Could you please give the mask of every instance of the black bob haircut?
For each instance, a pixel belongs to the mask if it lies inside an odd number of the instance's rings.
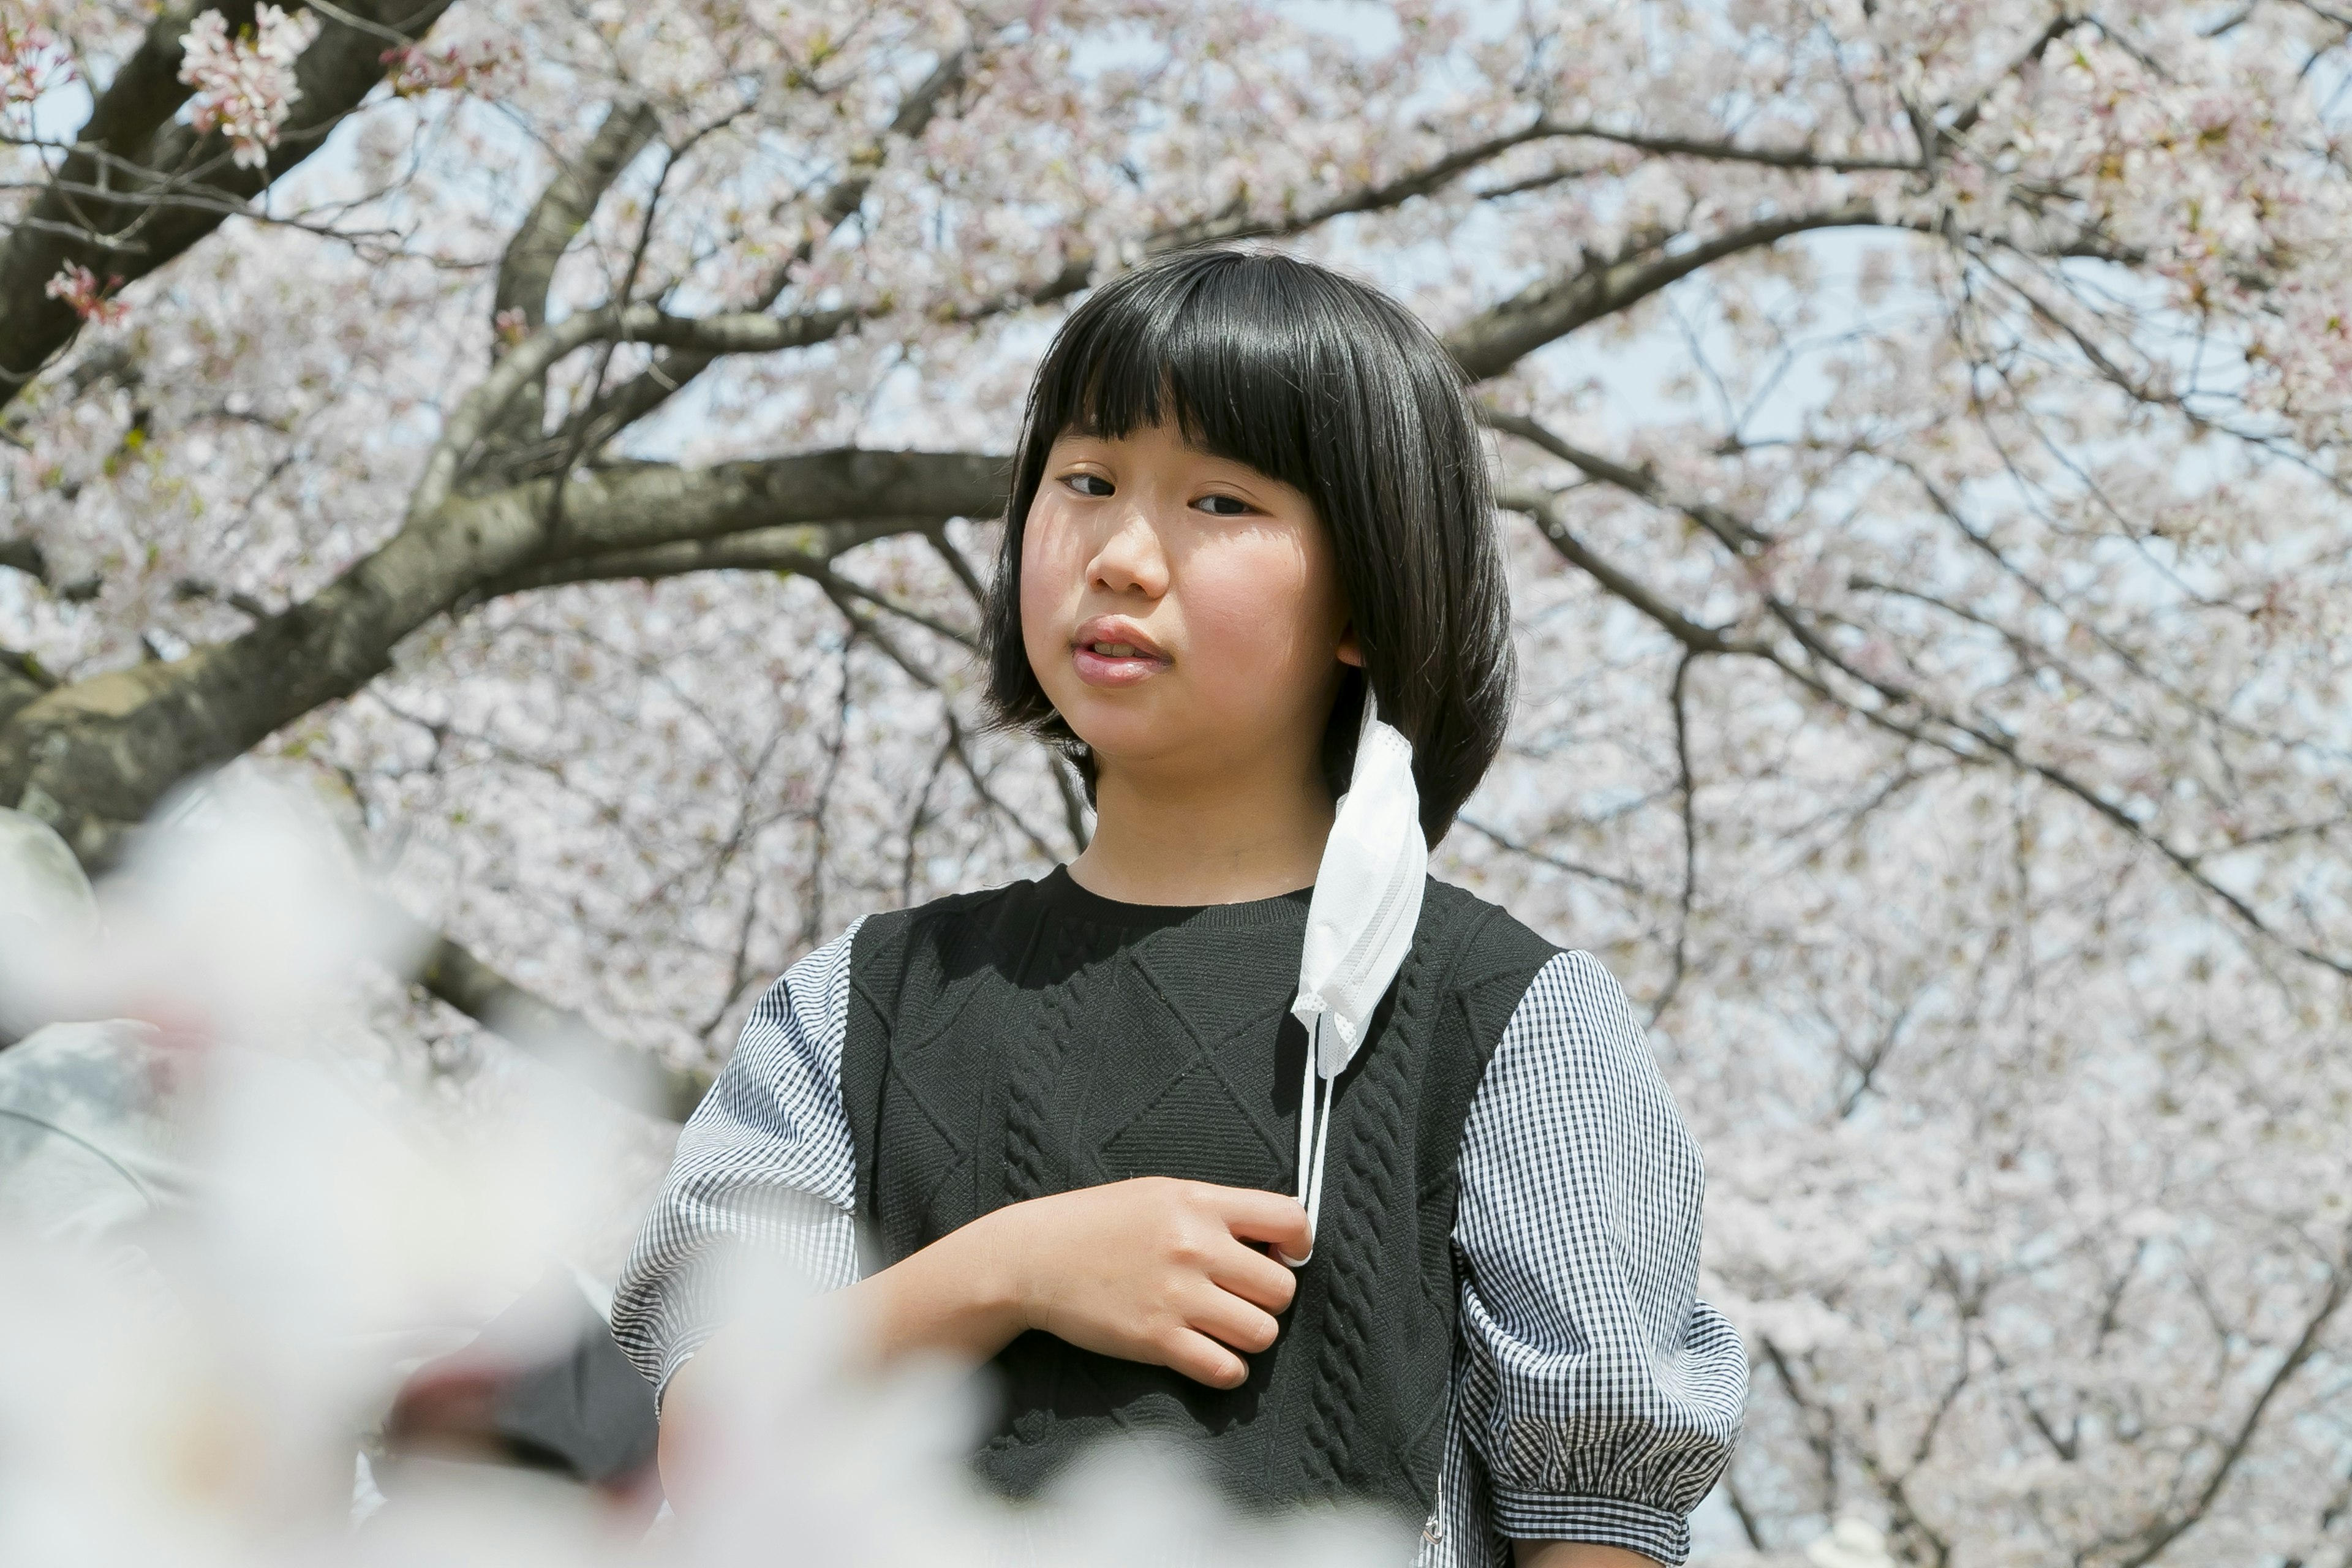
[[[1075,762],[1092,800],[1096,774],[1090,751],[1053,708],[1025,655],[1018,589],[1025,523],[1055,441],[1068,430],[1109,439],[1171,421],[1190,444],[1285,482],[1306,495],[1330,534],[1341,591],[1364,657],[1363,671],[1347,670],[1323,738],[1321,762],[1334,797],[1348,786],[1360,719],[1362,679],[1371,680],[1381,717],[1412,742],[1424,837],[1434,847],[1496,756],[1510,716],[1516,679],[1507,586],[1486,455],[1460,369],[1423,323],[1387,295],[1324,267],[1280,254],[1216,247],[1181,251],[1100,285],[1059,329],[1031,385],[984,629],[988,708],[995,726],[1036,733]]]

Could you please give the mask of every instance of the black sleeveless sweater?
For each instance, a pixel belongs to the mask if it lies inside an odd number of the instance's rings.
[[[1292,1016],[1309,890],[1237,904],[1174,909],[1123,904],[1087,892],[1059,868],[1045,878],[868,918],[854,941],[841,1085],[856,1148],[857,1208],[870,1268],[887,1267],[1002,1205],[1130,1177],[1162,1174],[1294,1194],[1305,1032]],[[1040,1331],[1023,1334],[995,1358],[1002,1415],[972,1460],[985,1480],[1013,1497],[1033,1494],[1088,1439],[1121,1430],[1183,1435],[1234,1500],[1260,1508],[1339,1494],[1381,1501],[1418,1521],[1435,1500],[1458,1300],[1454,1247],[1457,1152],[1469,1104],[1500,1035],[1536,973],[1558,950],[1493,905],[1432,879],[1410,954],[1336,1091],[1318,1244],[1272,1350],[1254,1356],[1243,1387],[1216,1391],[1165,1369],[1087,1352]]]

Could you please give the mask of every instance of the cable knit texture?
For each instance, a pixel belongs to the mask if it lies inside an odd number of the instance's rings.
[[[1058,871],[1047,878],[867,920],[855,940],[842,1068],[843,1098],[856,1145],[857,1208],[881,1267],[1004,1204],[1131,1176],[1162,1174],[1292,1193],[1305,1034],[1287,1009],[1296,987],[1308,893],[1227,905],[1160,910],[1100,900]],[[1000,1415],[974,1458],[979,1473],[1003,1493],[1031,1495],[1092,1438],[1121,1431],[1176,1434],[1234,1498],[1257,1507],[1341,1494],[1383,1501],[1419,1522],[1438,1491],[1460,1290],[1453,1246],[1458,1144],[1470,1103],[1517,996],[1557,950],[1488,903],[1432,880],[1411,955],[1337,1090],[1321,1234],[1277,1342],[1236,1391],[1211,1390],[1168,1370],[1094,1354],[1042,1333],[1024,1334],[996,1358]]]

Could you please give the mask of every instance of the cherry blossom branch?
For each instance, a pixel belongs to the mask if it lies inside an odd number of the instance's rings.
[[[1672,255],[1642,249],[1613,264],[1591,264],[1570,277],[1539,284],[1455,331],[1448,344],[1475,380],[1499,374],[1526,353],[1601,318],[1616,313],[1712,262],[1812,229],[1880,223],[1874,203],[1857,201],[1832,210],[1751,224]],[[1346,192],[1320,205],[1277,217],[1234,216],[1172,226],[1148,237],[1139,248],[1147,258],[1195,244],[1245,238],[1290,238],[1343,216],[1389,210],[1442,188],[1514,148],[1539,140],[1602,133],[1538,120],[1525,128],[1455,151],[1391,180]],[[511,478],[536,475],[562,449],[596,449],[665,402],[725,352],[766,352],[750,348],[663,356],[623,386],[600,395],[561,431],[506,461]],[[1055,273],[1003,298],[950,318],[963,323],[1055,301],[1087,286],[1096,258],[1081,252]],[[862,154],[867,167],[829,190],[820,212],[828,230],[857,209],[887,144],[877,142]],[[891,133],[903,137],[918,133],[961,68],[960,58],[942,66],[903,106]],[[781,294],[788,272],[813,256],[813,238],[775,271],[752,309],[762,310]],[[1792,154],[1716,148],[1722,155],[1784,164]]]
[[[870,643],[919,687],[941,696],[941,718],[947,731],[947,742],[966,778],[984,805],[1015,828],[1039,856],[1051,862],[1061,859],[1064,853],[1035,830],[1017,810],[997,795],[970,752],[968,732],[941,691],[938,677],[903,649],[874,618],[860,609],[847,595],[828,589],[828,595],[857,637]]]
[[[47,580],[47,569],[46,555],[37,542],[30,539],[0,538],[0,565],[43,581]]]
[[[2007,66],[1965,103],[1959,106],[1948,123],[1941,127],[1937,140],[1962,141],[1981,120],[1984,107],[1999,86],[2039,61],[2050,47],[2083,24],[2083,16],[2070,5],[2062,4],[2041,31],[2018,50]]]
[[[76,142],[92,151],[69,154],[56,172],[60,185],[118,191],[103,200],[60,188],[46,191],[0,244],[0,405],[9,401],[74,339],[82,317],[43,291],[47,281],[75,265],[129,283],[147,275],[211,233],[230,212],[306,158],[385,76],[382,30],[420,40],[446,8],[449,0],[354,0],[349,9],[364,26],[331,19],[293,64],[297,95],[266,159],[257,165],[235,163],[217,135],[173,123],[173,116],[191,95],[183,41],[197,16],[214,10],[232,30],[252,23],[256,7],[237,0],[214,6],[184,2],[165,8],[95,103]],[[197,192],[223,199],[221,209],[180,203],[160,210],[139,200],[160,190]],[[140,172],[117,183],[100,176],[102,159],[120,170],[121,160]]]
[[[1676,769],[1676,793],[1682,837],[1683,865],[1668,977],[1651,1005],[1648,1023],[1653,1028],[1670,1007],[1686,975],[1691,918],[1696,896],[1698,835],[1695,798],[1696,786],[1692,767],[1686,685],[1692,665],[1702,653],[1685,647],[1670,684],[1668,702],[1671,716]]]
[[[946,56],[900,104],[885,133],[855,151],[847,161],[847,174],[829,186],[816,204],[817,228],[803,237],[789,256],[772,268],[747,305],[750,311],[765,312],[782,296],[793,276],[812,260],[816,244],[860,208],[892,145],[919,137],[964,79],[970,56],[960,50]],[[618,387],[600,392],[553,435],[508,458],[504,470],[509,479],[537,477],[562,451],[596,451],[625,429],[655,412],[722,356],[722,352],[682,345],[656,355],[652,363]]]
[[[1456,816],[1457,824],[1505,851],[1532,860],[1571,876],[1599,883],[1637,899],[1649,897],[1651,890],[1638,881],[1579,862],[1574,861],[1513,837],[1466,814]]]
[[[2232,1431],[2209,1475],[2191,1499],[2129,1541],[2116,1543],[2127,1549],[2114,1568],[2144,1568],[2207,1516],[2250,1448],[2272,1404],[2319,1352],[2324,1332],[2352,1294],[2352,1258],[2337,1258],[2331,1268],[2326,1287],[2304,1323],[2296,1340],[2262,1385]]]
[[[1775,148],[1742,146],[1732,141],[1671,136],[1616,130],[1588,122],[1569,123],[1538,121],[1538,133],[1548,137],[1600,141],[1664,156],[1689,158],[1702,161],[1754,164],[1784,170],[1848,174],[1893,173],[1917,174],[1927,171],[1919,160],[1818,153],[1810,146]]]
[[[604,341],[645,342],[722,354],[774,352],[820,342],[841,332],[856,319],[851,310],[817,310],[787,319],[751,313],[698,318],[675,317],[648,303],[620,310],[607,308],[580,312],[536,332],[506,354],[450,416],[425,464],[407,510],[411,521],[433,514],[449,500],[457,479],[513,401],[561,359],[580,349]]]
[[[659,121],[649,106],[641,102],[614,102],[583,153],[559,169],[504,248],[493,294],[493,321],[501,335],[494,340],[493,357],[504,353],[509,332],[518,340],[545,326],[549,290],[556,267],[614,181],[654,138]],[[538,436],[544,389],[536,381],[523,387],[499,419],[511,441]]]
[[[1836,1421],[1834,1412],[1811,1395],[1800,1381],[1786,1353],[1769,1334],[1757,1335],[1758,1346],[1797,1414],[1805,1441],[1820,1469],[1822,1511],[1827,1512],[1834,1504],[1836,1494]]]
[[[16,713],[55,688],[57,682],[29,656],[12,649],[0,648],[0,725],[5,725]]]
[[[2137,654],[2093,620],[2077,620],[2050,588],[2013,562],[1982,529],[1970,521],[1954,499],[1916,465],[1896,454],[1874,451],[1869,454],[1906,476],[1937,513],[1976,552],[1994,564],[2007,578],[2043,607],[2066,617],[2132,676],[2219,729],[2258,742],[2308,748],[2255,728],[2222,711],[2151,669]],[[2041,644],[2034,644],[2037,656],[2092,689],[2097,683]],[[2233,840],[2223,848],[2236,848],[2258,839]],[[2025,479],[2011,467],[2011,477],[2025,486]],[[2191,858],[2202,858],[2214,850],[2195,851]],[[1914,597],[1931,598],[1912,589]]]
[[[1832,207],[1753,221],[1668,253],[1664,241],[1631,243],[1615,257],[1582,259],[1576,267],[1553,273],[1445,335],[1445,346],[1475,382],[1503,374],[1530,353],[1585,325],[1623,310],[1712,263],[1804,233],[1843,227],[1885,226],[1874,203],[1856,200]]]
[[[1391,210],[1412,199],[1436,193],[1464,175],[1525,144],[1579,133],[1538,119],[1527,126],[1452,152],[1394,179],[1346,193],[1298,213],[1277,217],[1228,215],[1160,231],[1145,246],[1147,255],[1194,245],[1242,239],[1296,236],[1341,217]]]
[[[1765,645],[1728,636],[1723,628],[1702,625],[1667,603],[1658,593],[1601,557],[1567,526],[1552,499],[1538,491],[1511,488],[1497,494],[1498,507],[1528,516],[1563,559],[1592,577],[1604,589],[1655,623],[1693,654],[1749,654],[1769,657]],[[1517,434],[1515,426],[1534,424],[1513,416],[1489,414],[1488,424]]]
[[[1773,594],[1759,595],[1763,611],[1792,638],[1801,658],[1761,641],[1725,649],[1717,632],[1691,622],[1645,591],[1627,595],[1611,583],[1639,590],[1622,572],[1594,578],[1695,651],[1738,654],[1770,664],[1821,700],[1887,732],[1936,747],[1966,763],[1996,760],[2049,784],[2162,859],[2259,938],[2336,973],[2352,975],[2352,960],[2287,935],[2203,868],[2203,853],[2178,847],[2081,778],[2048,761],[2027,755],[2013,737],[1951,712],[1886,677],[1861,669],[1830,645],[1812,624],[1812,613]],[[1697,524],[1737,558],[1749,559],[1767,540],[1759,531],[1719,507],[1672,496],[1653,475],[1586,453],[1532,421],[1498,422],[1507,416],[1493,416],[1498,427],[1521,436],[1600,480]],[[1841,691],[1826,674],[1832,674],[1878,700],[1874,704]],[[1545,528],[1546,539],[1581,568],[1590,552],[1573,555]],[[1504,504],[1512,510],[1535,499],[1511,489]]]

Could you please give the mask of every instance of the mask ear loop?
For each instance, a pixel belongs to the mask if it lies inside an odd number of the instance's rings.
[[[1324,1035],[1332,1016],[1327,1011],[1317,1013],[1307,1055],[1299,1113],[1298,1200],[1307,1211],[1309,1240],[1307,1255],[1295,1258],[1276,1249],[1277,1259],[1292,1268],[1302,1268],[1311,1259],[1318,1224],[1331,1110],[1336,1096],[1336,1079],[1324,1078],[1318,1070]]]

